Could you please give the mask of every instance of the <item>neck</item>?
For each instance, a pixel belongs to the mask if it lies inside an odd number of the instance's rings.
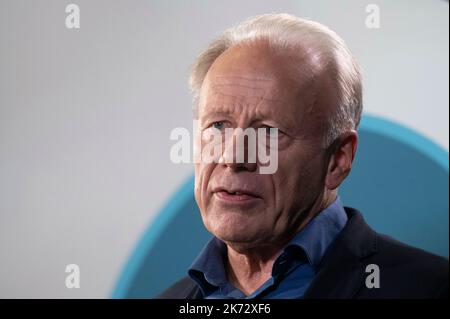
[[[237,288],[241,290],[244,294],[249,295],[259,288],[261,285],[271,277],[272,270],[274,262],[281,253],[282,250],[275,246],[265,246],[260,249],[255,248],[250,251],[238,252],[228,245],[228,257],[227,272],[229,281]]]

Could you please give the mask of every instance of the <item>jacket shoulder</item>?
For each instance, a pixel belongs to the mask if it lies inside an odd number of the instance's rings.
[[[428,277],[448,277],[448,259],[438,255],[431,253],[419,248],[411,246],[386,235],[378,234],[378,242],[381,252],[380,257],[390,261],[390,266],[400,266],[407,267],[412,271],[416,271]]]
[[[155,297],[155,299],[192,299],[196,298],[197,294],[199,293],[199,289],[192,279],[190,277],[186,276],[176,282],[160,294]]]
[[[353,296],[357,298],[440,298],[448,296],[448,259],[431,253],[419,248],[413,247],[375,231],[367,224],[359,211],[353,208],[345,207],[349,219],[338,239],[328,258],[328,270],[329,276],[339,282],[339,278],[331,276],[335,273],[345,274],[347,279],[339,288],[348,294],[334,293],[338,296]],[[367,284],[367,280],[373,280],[379,283],[377,288]],[[368,265],[376,265],[378,270],[370,272]],[[321,295],[317,287],[314,295]],[[322,280],[322,284],[326,287],[327,283]]]
[[[366,263],[373,263],[378,265],[380,269],[380,281],[384,292],[389,291],[393,298],[407,295],[412,298],[439,298],[448,296],[448,279],[449,268],[448,259],[431,253],[419,248],[413,247],[383,234],[378,234],[378,254],[369,259]]]

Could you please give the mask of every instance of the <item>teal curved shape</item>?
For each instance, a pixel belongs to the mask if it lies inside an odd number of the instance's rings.
[[[388,120],[378,117],[366,115],[362,117],[360,125],[360,130],[381,134],[396,140],[401,143],[411,146],[419,152],[427,156],[447,171],[449,171],[449,153],[438,145],[429,139],[407,127]]]
[[[376,117],[365,115],[360,123],[360,145],[352,173],[341,188],[340,193],[345,205],[355,207],[361,210],[370,224],[376,229],[413,245],[424,248],[448,257],[448,153],[436,144],[410,129],[391,121]],[[193,195],[194,179],[192,174],[174,194],[149,226],[128,259],[112,292],[112,298],[151,298],[178,278],[182,276],[193,259],[210,236],[203,227]],[[410,188],[399,190],[399,185]]]
[[[147,254],[153,247],[157,240],[167,228],[175,216],[192,200],[194,185],[194,176],[190,176],[175,193],[172,199],[168,201],[154,220],[147,229],[129,258],[119,278],[113,291],[112,298],[117,299],[122,299],[127,297],[127,292],[131,290],[134,280],[138,276]]]

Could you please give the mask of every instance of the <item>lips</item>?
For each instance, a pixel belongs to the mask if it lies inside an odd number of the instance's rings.
[[[213,190],[214,194],[220,199],[226,201],[237,202],[241,202],[259,199],[262,198],[255,192],[246,189],[232,188],[227,189],[227,188],[220,187]]]

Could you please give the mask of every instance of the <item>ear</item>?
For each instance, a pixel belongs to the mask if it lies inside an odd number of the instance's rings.
[[[347,132],[341,136],[334,142],[330,148],[330,152],[331,152],[325,181],[325,185],[329,190],[333,190],[337,188],[343,181],[347,176],[351,170],[354,157],[357,149],[358,139],[358,135],[355,129]]]

